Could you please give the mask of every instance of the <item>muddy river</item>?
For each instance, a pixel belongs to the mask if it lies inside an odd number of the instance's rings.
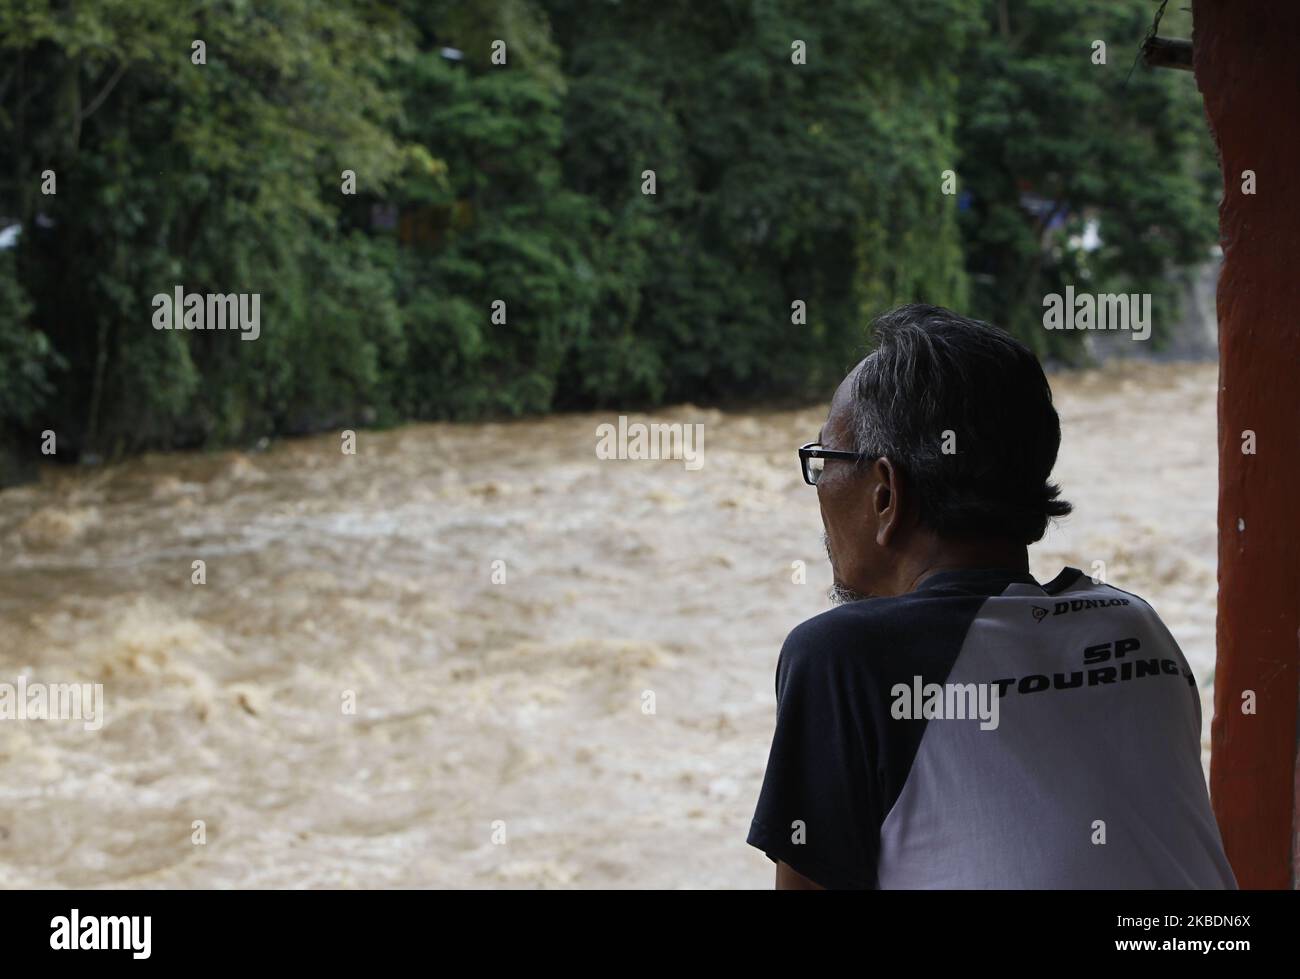
[[[684,406],[632,420],[705,424],[704,462],[598,460],[595,430],[617,412],[492,424],[423,424],[357,435],[355,455],[343,454],[339,433],[277,443],[262,452],[162,454],[104,468],[48,467],[39,483],[0,492],[0,682],[103,684],[103,726],[52,720],[0,720],[0,884],[9,887],[770,887],[772,864],[744,843],[773,728],[773,667],[785,633],[826,606],[829,580],[814,492],[800,480],[794,448],[816,437],[825,409],[737,414]],[[1040,580],[1069,564],[1088,570],[1102,560],[1109,581],[1149,598],[1181,644],[1203,689],[1207,737],[1215,644],[1215,365],[1124,365],[1052,377],[1065,435],[1057,476],[1077,512],[1030,551]]]

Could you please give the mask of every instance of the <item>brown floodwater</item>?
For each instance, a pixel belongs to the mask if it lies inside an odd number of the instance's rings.
[[[799,476],[794,448],[816,437],[825,410],[729,413],[683,406],[636,419],[705,424],[704,462],[598,460],[595,429],[618,413],[573,415],[497,424],[419,424],[357,435],[356,455],[343,455],[339,433],[274,444],[265,452],[159,454],[101,469],[46,468],[40,483],[0,492],[0,682],[103,683],[106,716],[97,732],[77,722],[0,720],[0,882],[6,887],[770,887],[772,865],[744,842],[766,759],[774,712],[773,670],[782,638],[796,623],[826,608],[827,570],[814,492]],[[1052,377],[1065,435],[1056,475],[1077,512],[1030,551],[1038,577],[1103,560],[1108,581],[1148,598],[1179,640],[1201,684],[1208,732],[1214,648],[1216,468],[1215,366],[1130,364]],[[206,562],[206,584],[191,583],[193,561]],[[807,563],[806,584],[795,583],[795,561]]]

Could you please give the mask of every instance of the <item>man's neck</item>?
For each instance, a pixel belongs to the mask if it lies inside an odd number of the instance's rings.
[[[917,554],[909,555],[900,566],[895,579],[901,594],[915,590],[930,576],[943,571],[992,568],[1027,572],[1029,567],[1027,549],[1024,545],[997,539],[961,540],[957,541],[931,538],[930,544]]]

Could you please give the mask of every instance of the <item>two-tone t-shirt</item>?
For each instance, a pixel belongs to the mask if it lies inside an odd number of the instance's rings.
[[[1212,811],[1200,762],[1201,706],[1195,679],[1172,635],[1146,601],[1068,568],[1045,586],[1024,572],[997,570],[944,571],[931,575],[909,594],[848,603],[806,621],[788,636],[777,663],[777,726],[748,842],[826,888],[1235,888]]]

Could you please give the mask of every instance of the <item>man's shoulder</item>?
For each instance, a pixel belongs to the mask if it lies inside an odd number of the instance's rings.
[[[805,620],[789,632],[781,649],[782,670],[800,667],[850,667],[856,670],[893,672],[891,667],[902,662],[919,662],[929,653],[945,660],[955,653],[983,598],[971,596],[951,596],[914,592],[898,596],[869,598],[840,605]]]
[[[913,619],[925,600],[914,593],[899,596],[867,598],[842,604],[808,618],[791,630],[786,639],[786,644],[797,648],[820,647],[828,640],[852,638],[873,630],[888,630],[897,627],[902,621]]]
[[[1097,608],[1117,611],[1129,609],[1140,615],[1160,619],[1158,614],[1150,602],[1138,594],[1118,587],[1111,583],[1094,579],[1081,572],[1079,576],[1069,587],[1047,594],[1045,603],[1048,607],[1048,611],[1053,617],[1070,612]]]

